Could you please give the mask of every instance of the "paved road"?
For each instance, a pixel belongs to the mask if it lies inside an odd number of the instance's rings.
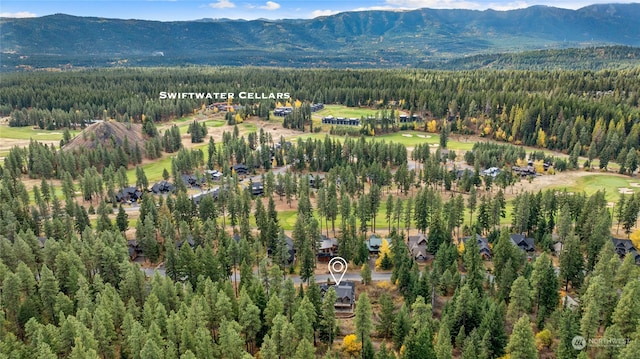
[[[376,282],[383,281],[390,281],[391,277],[391,272],[378,272],[372,271],[372,281]],[[157,271],[161,276],[166,276],[165,266],[161,265],[156,268],[141,268],[147,276],[152,277]],[[342,279],[342,280],[357,281],[361,281],[361,275],[359,270],[352,272],[346,273]],[[318,274],[314,276],[317,283],[323,283],[330,280],[333,281],[330,274]],[[294,284],[300,284],[302,281],[299,275],[287,275],[287,278],[291,278]],[[237,270],[235,279],[240,280],[240,274]],[[229,277],[232,282],[234,281],[234,276],[233,274]],[[254,274],[258,274],[254,270]]]

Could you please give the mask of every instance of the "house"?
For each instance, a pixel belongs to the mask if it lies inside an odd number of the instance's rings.
[[[222,173],[217,170],[206,170],[205,173],[206,173],[210,176],[212,180],[216,181],[220,179],[223,175]]]
[[[333,238],[329,238],[324,235],[321,235],[321,240],[318,246],[317,258],[319,262],[329,262],[333,257],[337,255],[338,247],[338,243],[337,239]]]
[[[513,166],[512,169],[514,173],[523,177],[528,176],[535,176],[536,174],[535,168],[532,166],[521,167],[517,166]]]
[[[293,108],[288,106],[284,107],[276,107],[273,112],[275,116],[278,116],[283,117],[293,112]]]
[[[315,103],[317,104],[312,104],[311,103],[310,108],[312,112],[316,112],[321,110],[324,109],[324,104],[320,103]]]
[[[195,242],[192,236],[189,236],[189,237],[186,242],[187,242],[189,246],[193,249],[195,246]],[[180,240],[176,242],[176,246],[179,251],[182,247],[184,243],[184,241]]]
[[[483,237],[478,234],[475,234],[475,237],[476,242],[479,248],[480,255],[486,260],[490,260],[492,256],[491,251],[487,238]],[[469,236],[471,237],[466,237],[462,238],[462,243],[466,244],[468,240],[474,238],[474,237]]]
[[[199,187],[204,184],[207,182],[204,178],[198,179],[198,177],[192,174],[186,175],[188,174],[182,174],[181,177],[182,181],[187,185],[191,187]]]
[[[408,247],[411,254],[414,259],[418,261],[423,261],[427,260],[427,245],[428,239],[426,235],[421,233],[417,235],[409,236],[408,241]]]
[[[622,258],[626,257],[628,255],[632,255],[634,258],[636,264],[640,264],[640,254],[635,247],[632,242],[628,239],[620,239],[611,237],[616,253]]]
[[[230,169],[238,175],[240,176],[243,175],[247,175],[249,170],[247,166],[244,164],[237,164],[230,167]]]
[[[458,180],[462,179],[465,175],[465,174],[470,177],[474,175],[474,173],[471,169],[467,168],[463,169],[456,169],[452,171],[456,178]]]
[[[510,234],[510,238],[512,243],[518,247],[526,252],[531,252],[535,251],[534,238],[526,237],[522,234]]]
[[[135,240],[127,240],[128,253],[130,258],[130,260],[135,260],[138,256],[142,254],[142,251],[137,241]]]
[[[155,194],[163,194],[172,192],[175,190],[175,186],[170,183],[170,182],[164,180],[154,184],[151,189],[151,191]]]
[[[336,301],[334,304],[334,308],[338,311],[353,311],[355,304],[355,283],[351,281],[341,281],[339,286],[332,285],[328,284],[319,284],[320,290],[323,297],[330,287],[333,287],[336,292],[337,296]]]
[[[256,196],[260,196],[264,194],[264,187],[262,183],[263,182],[253,182],[251,185],[251,191],[252,195]]]
[[[309,174],[309,187],[318,189],[321,183],[324,178],[324,176],[320,174],[318,174],[315,176],[314,176],[311,174]]]
[[[482,174],[485,176],[490,176],[494,178],[502,171],[497,167],[491,167],[482,171]]]
[[[116,195],[116,200],[119,202],[135,202],[142,197],[143,193],[135,187],[127,187],[119,191]]]
[[[292,238],[288,236],[285,236],[286,247],[287,249],[288,254],[287,263],[289,265],[293,264],[293,263],[295,259],[296,250],[294,246]],[[270,247],[267,249],[267,253],[270,257],[273,253],[274,249]]]
[[[366,244],[370,254],[377,255],[379,252],[382,245],[382,243],[383,239],[377,235],[373,234],[367,239]],[[391,243],[391,238],[387,238],[386,240],[390,245]]]
[[[340,117],[336,118],[330,115],[323,118],[322,119],[322,123],[324,124],[337,125],[360,126],[360,120],[356,118],[348,118]]]

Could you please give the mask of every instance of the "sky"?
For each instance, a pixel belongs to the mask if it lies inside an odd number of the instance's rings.
[[[98,0],[81,0],[65,1],[43,0],[1,0],[0,5],[0,17],[34,17],[61,13],[79,16],[90,16],[110,18],[155,20],[160,21],[181,21],[208,18],[218,19],[223,18],[252,20],[260,18],[271,19],[304,19],[330,15],[340,12],[370,10],[406,10],[422,8],[483,10],[487,9],[504,10],[523,8],[535,5],[544,5],[570,9],[576,9],[596,3],[625,3],[638,2],[638,0],[484,0],[118,0],[114,1]]]

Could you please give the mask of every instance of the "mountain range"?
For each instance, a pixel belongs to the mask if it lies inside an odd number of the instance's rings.
[[[473,63],[483,64],[477,57],[506,53],[617,45],[640,47],[640,4],[598,4],[574,10],[543,6],[507,11],[444,10],[422,9],[407,11],[372,11],[350,12],[304,20],[202,20],[169,22],[82,17],[61,14],[32,18],[0,18],[0,39],[2,71],[44,67],[196,65],[233,65],[312,67],[433,67],[473,56]],[[631,49],[635,57],[638,49]]]

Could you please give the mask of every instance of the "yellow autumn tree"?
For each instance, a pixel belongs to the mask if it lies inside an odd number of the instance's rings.
[[[516,165],[520,167],[526,167],[528,165],[528,161],[524,159],[520,159],[520,158],[516,160]]]
[[[276,102],[276,107],[283,107],[282,103],[279,101]]]
[[[295,103],[294,102],[296,108],[297,108],[301,107],[302,103],[300,100],[296,100]]]
[[[238,123],[242,123],[243,121],[243,119],[240,113],[237,113],[235,117],[235,122]]]
[[[536,140],[537,145],[541,147],[545,147],[546,145],[546,134],[544,130],[540,129],[538,131],[537,138],[537,142]]]
[[[355,334],[350,334],[346,336],[343,338],[342,350],[351,357],[359,357],[362,345],[360,342],[357,342]]]
[[[391,253],[389,244],[387,240],[386,239],[382,239],[382,243],[379,250],[378,258],[377,258],[375,263],[376,269],[380,269],[382,266],[382,262],[385,256],[386,255],[390,260],[391,258]]]
[[[630,238],[635,248],[640,248],[640,229],[639,229],[635,231],[630,235]]]
[[[549,348],[553,343],[553,336],[550,330],[548,329],[544,329],[536,334],[535,337],[536,346],[538,350],[543,350],[541,349]]]
[[[437,132],[437,124],[435,119],[428,122],[427,127],[427,131],[431,133],[433,133]]]
[[[534,168],[537,174],[538,173],[544,173],[544,164],[543,160],[536,160],[538,161],[534,161]]]

